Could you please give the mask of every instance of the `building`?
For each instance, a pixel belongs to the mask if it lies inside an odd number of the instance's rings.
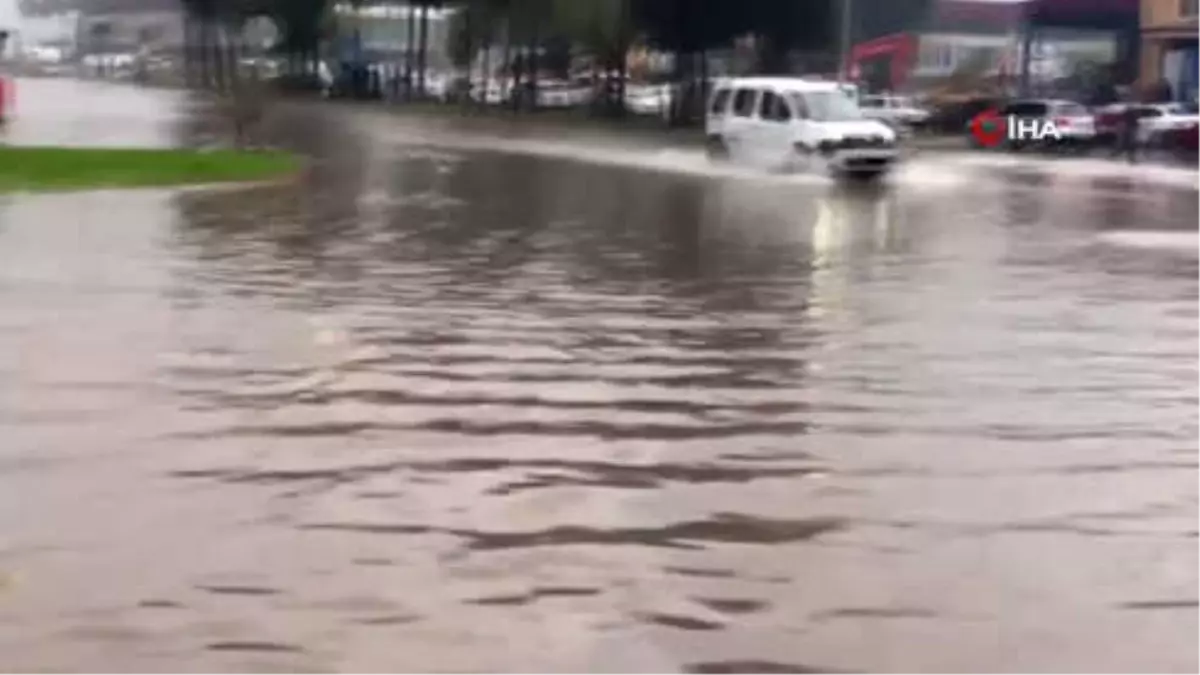
[[[96,54],[135,53],[144,49],[152,52],[179,51],[184,46],[184,10],[180,0],[93,0],[80,5],[76,30],[76,44],[79,55]]]
[[[875,24],[875,31],[893,29],[882,36],[858,30],[859,41],[852,47],[849,62],[853,73],[871,89],[897,90],[923,88],[968,75],[1010,89],[1028,87],[1031,83],[1052,82],[1068,78],[1079,63],[1086,62],[1109,65],[1130,60],[1131,45],[1136,45],[1137,0],[1028,0],[1004,3],[975,0],[935,0],[927,13],[918,16],[910,12],[907,21]]]
[[[413,41],[412,49],[415,54],[420,45],[419,25],[421,13],[412,5],[396,3],[378,3],[355,8],[347,4],[337,4],[334,9],[337,20],[336,58],[341,61],[364,61],[370,63],[400,63],[406,54],[410,33]],[[425,63],[431,71],[448,70],[451,61],[449,49],[452,9],[428,8]],[[413,25],[410,32],[410,21]]]
[[[1142,0],[1140,9],[1141,21],[1141,65],[1138,84],[1148,88],[1163,80],[1170,84],[1173,96],[1177,100],[1195,101],[1197,97],[1198,75],[1198,0]]]
[[[969,0],[935,0],[926,14],[916,15],[910,14],[902,29],[879,36],[868,35],[852,47],[849,62],[856,75],[872,90],[899,90],[918,87],[949,77],[964,68],[975,67],[982,71],[996,72],[1002,68],[1021,25],[1021,5],[1014,3],[981,2]]]

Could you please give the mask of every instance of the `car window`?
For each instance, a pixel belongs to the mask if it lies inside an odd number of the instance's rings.
[[[722,88],[717,91],[713,99],[710,109],[710,113],[714,115],[721,115],[725,114],[731,94],[730,90],[726,88]]]
[[[1004,115],[1030,116],[1045,116],[1049,107],[1045,103],[1035,102],[1019,102],[1010,105],[1005,108],[1002,113]]]
[[[883,108],[883,100],[876,97],[864,97],[860,103],[861,107],[866,108]]]
[[[758,92],[753,89],[738,89],[734,97],[733,109],[734,115],[741,117],[749,117],[753,115]]]
[[[1083,105],[1072,103],[1068,103],[1066,104],[1060,104],[1056,106],[1056,113],[1061,115],[1076,116],[1082,116],[1087,114],[1087,110]]]

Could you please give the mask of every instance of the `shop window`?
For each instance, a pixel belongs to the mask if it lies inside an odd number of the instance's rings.
[[[1179,13],[1181,18],[1196,18],[1198,14],[1198,5],[1200,5],[1200,0],[1179,0]]]

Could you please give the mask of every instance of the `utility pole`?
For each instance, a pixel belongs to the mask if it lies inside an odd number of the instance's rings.
[[[852,6],[854,0],[841,0],[841,10],[840,43],[839,47],[840,53],[838,81],[843,82],[847,76],[850,63]]]

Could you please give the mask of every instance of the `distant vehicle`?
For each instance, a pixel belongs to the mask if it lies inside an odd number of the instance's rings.
[[[513,87],[513,82],[511,78],[505,79],[492,78],[485,83],[479,80],[473,82],[471,90],[471,96],[473,100],[480,101],[489,105],[500,105],[509,101],[511,91]]]
[[[1037,145],[1045,147],[1071,147],[1080,148],[1094,144],[1096,137],[1096,129],[1094,117],[1083,105],[1072,101],[1049,99],[1031,99],[1015,101],[1006,105],[998,110],[994,109],[983,112],[979,115],[998,115],[1002,118],[1013,116],[1025,119],[1038,119],[1052,121],[1063,139],[1057,141],[1010,141],[1004,146],[1010,149],[1020,149]],[[978,145],[978,140],[970,132],[970,128],[974,123],[974,117],[965,130],[972,145]]]
[[[1196,104],[1170,103],[1168,104],[1156,104],[1142,107],[1137,134],[1137,140],[1140,145],[1155,147],[1169,145],[1168,141],[1172,136],[1171,132],[1186,129],[1200,122],[1200,117]]]
[[[924,127],[930,117],[930,113],[916,104],[911,97],[888,95],[867,95],[860,98],[860,103],[864,116],[884,122],[896,128],[903,128],[916,129]]]
[[[585,84],[563,80],[551,80],[547,79],[538,81],[538,106],[545,108],[569,108],[587,105],[591,98],[592,92],[591,88]]]
[[[895,131],[882,122],[865,118],[852,93],[835,82],[796,78],[751,77],[732,79],[716,88],[708,103],[705,127],[708,151],[711,158],[788,171],[827,171],[847,177],[874,178],[885,174],[898,159],[897,138]]]
[[[634,114],[649,116],[668,116],[672,105],[673,95],[672,87],[668,84],[646,85],[629,84],[626,88],[625,101],[627,109]]]
[[[1095,110],[1096,141],[1100,144],[1114,144],[1121,136],[1122,127],[1125,123],[1127,111],[1133,109],[1137,114],[1139,121],[1139,129],[1144,128],[1144,120],[1170,114],[1181,104],[1114,103]],[[1139,143],[1147,140],[1146,136],[1139,131]]]
[[[1178,149],[1184,152],[1192,153],[1193,156],[1200,151],[1200,123],[1193,123],[1185,127],[1179,128],[1168,133],[1177,145]]]

